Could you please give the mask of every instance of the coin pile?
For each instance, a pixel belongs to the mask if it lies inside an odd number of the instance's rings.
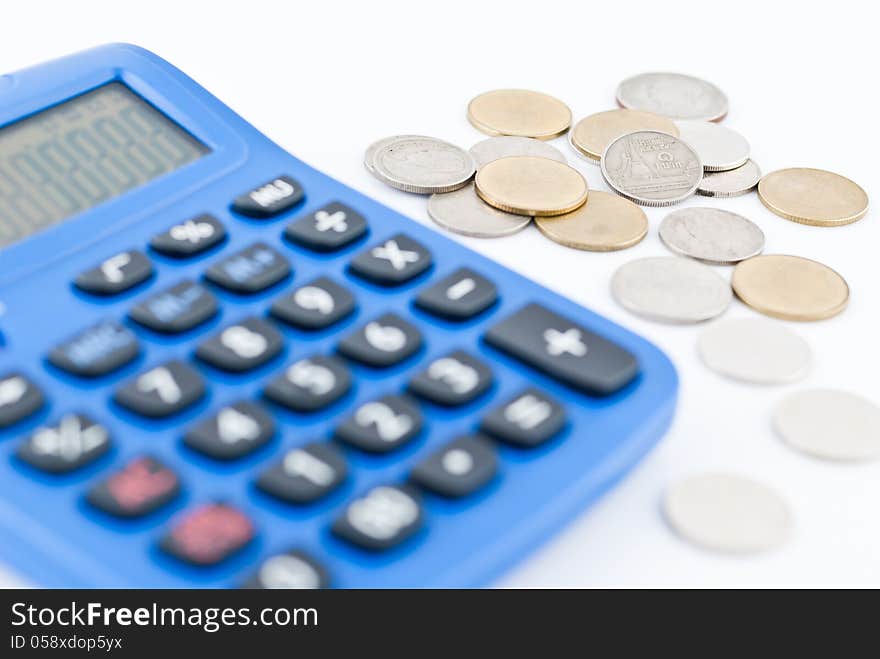
[[[624,250],[642,241],[648,233],[648,218],[642,207],[669,207],[696,195],[722,199],[756,191],[763,206],[778,216],[807,226],[834,227],[856,222],[868,213],[868,196],[858,184],[836,173],[813,168],[783,168],[765,175],[751,158],[749,141],[720,122],[729,112],[728,98],[717,86],[695,77],[670,73],[644,73],[621,81],[615,97],[620,108],[598,111],[572,124],[572,112],[562,101],[544,93],[515,89],[492,90],[473,98],[467,106],[467,119],[476,129],[490,136],[466,150],[433,137],[402,135],[379,140],[366,150],[364,164],[375,177],[396,189],[428,195],[428,216],[442,228],[465,235],[486,238],[508,236],[534,223],[542,235],[565,246],[588,251]],[[795,255],[763,254],[766,236],[751,219],[717,208],[697,206],[672,211],[660,223],[658,237],[674,256],[637,259],[621,266],[611,277],[611,293],[622,307],[644,318],[667,323],[703,323],[726,312],[734,296],[756,312],[785,321],[817,321],[840,314],[849,302],[849,286],[839,273],[816,261]],[[776,547],[788,536],[791,520],[787,505],[773,490],[738,475],[715,473],[692,477],[668,490],[663,509],[670,526],[683,537],[705,548],[738,552]],[[827,388],[792,394],[777,407],[772,424],[787,446],[817,457],[839,461],[880,459],[880,407],[856,395]],[[697,349],[706,367],[737,381],[766,385],[789,383],[807,376],[813,356],[805,341],[782,324],[757,317],[715,322],[700,336]],[[597,165],[610,192],[590,190],[585,177],[548,141],[568,133],[568,145],[579,160]],[[712,266],[734,266],[730,283]]]

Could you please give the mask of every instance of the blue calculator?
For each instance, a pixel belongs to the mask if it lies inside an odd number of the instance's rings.
[[[356,192],[290,156],[173,66],[136,46],[108,45],[0,78],[0,561],[35,585],[50,587],[465,587],[490,583],[621,478],[664,435],[674,412],[678,376],[667,357],[644,339]]]

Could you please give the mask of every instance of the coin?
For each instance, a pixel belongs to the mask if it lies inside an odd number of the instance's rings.
[[[615,192],[639,204],[650,206],[665,206],[677,203],[692,195],[699,185],[703,175],[703,167],[699,157],[693,149],[681,140],[665,133],[654,131],[638,131],[621,136],[610,143],[603,153],[600,165],[603,177]]]
[[[579,172],[566,164],[543,158],[527,156],[516,156],[496,160],[482,167],[476,175],[476,189],[479,196],[487,203],[501,210],[522,215],[545,216],[559,215],[570,212],[584,204],[587,200],[588,188],[586,181]]]
[[[706,121],[691,121],[676,121],[681,139],[693,148],[699,156],[705,171],[726,171],[738,168],[748,161],[750,152],[750,146],[747,140],[740,134],[724,126]]]
[[[505,157],[516,156],[531,156],[548,158],[559,162],[566,163],[566,158],[556,147],[536,139],[514,136],[499,136],[489,138],[478,143],[471,147],[470,152],[476,163],[478,169],[489,162]]]
[[[756,188],[761,177],[761,171],[758,165],[751,159],[736,169],[720,172],[705,172],[702,181],[698,187],[697,194],[712,197],[736,197],[747,193]]]
[[[654,320],[673,323],[692,323],[707,320],[723,313],[729,305],[732,297],[729,284],[709,267],[693,260],[679,257],[650,257],[632,261],[620,267],[613,276],[611,284],[612,294],[623,307],[636,314]]]
[[[718,121],[728,113],[728,98],[717,86],[698,78],[676,73],[644,73],[627,79],[619,84],[616,95],[618,103],[625,108],[646,111],[676,119],[692,119]]]
[[[575,150],[592,162],[598,164],[605,149],[614,139],[628,133],[646,130],[654,130],[678,136],[678,129],[672,120],[652,113],[623,109],[617,109],[593,114],[579,121],[571,130],[569,136],[570,143]]]
[[[711,325],[703,332],[698,341],[698,351],[703,361],[709,368],[722,375],[745,382],[760,384],[780,384],[793,382],[806,376],[812,360],[811,351],[806,341],[786,327],[781,323],[760,318],[741,318],[720,321]]]
[[[783,255],[761,255],[740,262],[734,270],[732,278],[733,290],[745,304],[764,314],[787,320],[812,321],[829,318],[839,313],[846,307],[849,296],[848,284],[837,272],[822,264],[799,256]]]
[[[758,184],[758,195],[763,204],[774,213],[782,217],[799,223],[817,226],[838,226],[852,223],[864,217],[868,209],[868,198],[866,192],[858,185],[845,177],[824,170],[805,168],[792,168],[775,171],[763,177]]]
[[[506,236],[521,230],[531,222],[530,217],[503,212],[486,204],[477,195],[473,183],[453,192],[432,195],[428,201],[428,215],[439,225],[451,231],[468,236],[487,238]]]
[[[733,264],[756,255],[762,251],[764,246],[764,234],[758,226],[743,216],[724,210],[705,207],[691,207],[672,212],[664,218],[659,229],[659,235],[663,243],[673,252],[712,264]]]
[[[471,124],[480,131],[490,135],[503,135],[529,137],[544,140],[551,139],[567,132],[571,122],[571,111],[563,102],[549,95],[533,91],[514,89],[504,89],[486,92],[472,99],[468,105],[467,116]]]
[[[467,185],[473,176],[476,168],[472,157],[463,149],[435,138],[422,136],[396,136],[379,142],[368,149],[367,156],[372,155],[372,166],[371,173],[378,179],[395,188],[409,192],[424,194],[453,191]]]
[[[844,391],[827,389],[817,389],[797,392],[783,399],[776,408],[773,417],[773,423],[776,431],[787,444],[798,450],[820,458],[839,461],[866,461],[880,458],[880,407],[858,395]]]
[[[683,539],[705,549],[731,553],[750,553],[768,550],[781,545],[791,535],[793,520],[788,504],[776,491],[754,480],[728,473],[705,473],[684,479],[667,490],[663,504],[663,512],[668,523]]]
[[[364,157],[364,164],[367,170],[371,173],[375,173],[375,156],[378,151],[386,145],[391,143],[395,140],[409,138],[417,139],[421,136],[413,135],[398,135],[396,136],[386,137],[375,142],[366,149]]]
[[[624,249],[636,244],[644,238],[648,230],[648,220],[643,210],[631,202],[619,196],[605,192],[591,191],[589,195],[589,202],[572,212],[554,217],[537,218],[536,223],[540,231],[551,240],[573,248],[592,251],[610,251]]]

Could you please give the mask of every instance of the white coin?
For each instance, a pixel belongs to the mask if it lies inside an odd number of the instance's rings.
[[[474,176],[476,166],[470,154],[459,147],[435,138],[424,136],[396,136],[392,139],[380,141],[368,148],[366,158],[370,159],[372,166],[369,170],[375,177],[394,188],[419,194],[428,194],[453,191],[467,185]]]
[[[720,172],[705,172],[697,191],[697,194],[710,197],[733,197],[746,194],[756,188],[762,176],[761,168],[750,158],[746,163],[739,167],[731,170]]]
[[[816,389],[797,392],[785,398],[776,408],[773,419],[775,429],[786,443],[798,450],[820,458],[839,461],[866,461],[880,458],[880,407],[859,395],[839,390],[825,389]]]
[[[474,145],[469,150],[476,163],[478,169],[488,163],[501,158],[515,156],[527,156],[542,157],[564,163],[568,163],[565,156],[555,147],[543,141],[527,137],[511,136],[499,136],[489,138]]]
[[[698,340],[698,351],[705,364],[714,371],[728,377],[746,382],[761,384],[781,384],[795,381],[805,377],[810,368],[812,357],[809,345],[799,336],[780,323],[760,318],[725,319],[713,324],[705,330]]]
[[[660,225],[659,234],[662,242],[673,252],[705,262],[714,264],[731,265],[762,253],[765,241],[764,234],[758,226],[743,216],[724,210],[708,207],[690,207],[675,211],[666,216]]]
[[[732,299],[730,284],[709,267],[691,259],[679,257],[651,257],[635,260],[623,265],[615,273],[611,281],[612,294],[623,307],[634,313],[649,319],[673,323],[692,323],[704,321],[718,316],[726,310]]]
[[[676,119],[699,119],[715,121],[724,117],[728,111],[728,98],[717,86],[704,80],[683,74],[674,73],[652,72],[634,76],[621,82],[617,91],[617,100],[621,107],[651,112]]]
[[[724,126],[706,121],[676,121],[680,133],[679,137],[696,151],[699,156],[705,171],[726,171],[739,168],[748,161],[750,153],[750,146],[747,140],[740,134]]]
[[[676,533],[686,540],[705,549],[731,553],[752,553],[772,549],[782,544],[791,535],[793,520],[788,504],[772,489],[760,483],[737,475],[722,473],[708,473],[690,477],[674,485],[667,490],[663,505],[663,511],[667,521]]]
[[[503,212],[485,203],[476,193],[474,183],[454,192],[433,194],[428,201],[428,215],[439,225],[451,231],[468,236],[487,238],[506,236],[517,232],[526,227],[531,221],[531,217]]]

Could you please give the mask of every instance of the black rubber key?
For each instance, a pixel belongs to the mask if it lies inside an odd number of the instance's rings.
[[[496,453],[489,441],[478,435],[457,438],[416,465],[410,475],[412,481],[427,490],[441,496],[451,498],[460,498],[471,494],[485,486],[496,475],[498,466]]]
[[[265,396],[278,404],[298,412],[315,412],[337,401],[350,390],[352,382],[352,377],[347,367],[340,359],[330,356],[316,355],[296,362],[290,366],[267,385],[264,391]]]
[[[436,316],[455,321],[463,321],[471,318],[492,306],[498,298],[497,288],[492,282],[468,268],[460,268],[448,276],[420,291],[415,301],[416,306]]]
[[[71,413],[64,416],[54,425],[39,428],[17,448],[17,457],[35,468],[48,473],[61,474],[76,470],[92,462],[107,452],[111,444],[108,430],[84,414]]]
[[[153,237],[150,242],[151,249],[167,256],[181,259],[191,257],[201,253],[222,242],[226,236],[226,229],[216,218],[208,214],[203,214],[175,225],[166,231]]]
[[[229,372],[239,373],[252,370],[268,362],[282,352],[283,340],[279,332],[270,323],[255,317],[250,317],[227,327],[217,334],[201,343],[196,350],[196,357],[218,369]]]
[[[320,589],[327,588],[330,584],[328,574],[324,567],[311,556],[299,550],[292,550],[285,553],[272,556],[264,560],[253,574],[248,578],[243,587],[249,589]]]
[[[289,176],[283,175],[269,181],[265,182],[254,189],[240,195],[233,200],[232,207],[235,212],[252,218],[263,219],[271,218],[292,208],[304,198],[304,191],[300,184]]]
[[[423,245],[403,234],[397,234],[383,242],[366,249],[355,257],[350,264],[351,270],[360,277],[384,286],[394,286],[403,284],[427,270],[432,262],[432,255]]]
[[[261,473],[257,480],[257,487],[264,492],[286,503],[302,505],[311,503],[322,498],[338,488],[347,479],[348,471],[345,461],[340,452],[328,443],[314,443],[292,449],[285,454],[282,459]]]
[[[637,360],[630,352],[536,303],[531,303],[488,330],[484,338],[491,345],[559,381],[585,393],[597,395],[611,395],[634,379],[639,369]]]
[[[178,360],[172,360],[144,372],[122,385],[114,394],[114,399],[118,404],[135,413],[145,417],[154,418],[168,417],[181,411],[200,400],[204,396],[206,389],[203,379],[193,368]]]
[[[452,407],[466,404],[486,392],[493,383],[492,371],[484,363],[461,350],[458,350],[434,360],[409,383],[409,391],[423,399],[439,405]]]
[[[181,487],[179,478],[172,469],[153,457],[142,456],[134,459],[92,487],[86,495],[86,500],[93,506],[107,514],[122,518],[133,519],[147,515],[168,504],[179,495]]]
[[[336,439],[361,450],[372,453],[386,453],[405,445],[419,435],[424,425],[423,416],[414,401],[402,396],[388,395],[377,400],[364,403],[334,431]]]
[[[255,530],[250,518],[234,507],[223,503],[210,503],[189,511],[179,518],[168,533],[160,541],[161,549],[183,562],[198,566],[210,566],[220,563],[241,550],[251,542],[255,535]]]
[[[148,257],[138,250],[128,250],[110,257],[97,266],[82,273],[75,280],[76,288],[95,295],[108,296],[118,294],[130,289],[150,278],[153,273],[153,266]]]
[[[316,211],[296,220],[285,228],[285,237],[289,240],[314,251],[323,252],[331,252],[350,244],[364,235],[367,230],[367,224],[363,216],[344,204],[333,202]]]
[[[482,431],[505,443],[524,448],[535,447],[555,437],[564,427],[566,423],[565,411],[559,403],[537,389],[529,388],[493,410],[483,420],[481,426]]]
[[[12,372],[0,377],[0,428],[8,427],[30,416],[43,407],[45,400],[41,390],[26,376],[19,372]]]
[[[241,294],[254,294],[272,286],[289,276],[291,270],[289,262],[275,250],[264,243],[258,242],[212,265],[204,275],[207,280],[224,289]]]
[[[413,535],[421,528],[424,522],[424,516],[420,498],[413,490],[406,486],[383,485],[374,488],[348,505],[332,525],[332,531],[339,537],[365,550],[376,551],[388,550],[400,544]]]
[[[140,352],[140,346],[134,334],[127,328],[117,322],[108,320],[100,322],[86,329],[55,347],[48,355],[49,362],[58,368],[74,375],[85,377],[98,377],[116,370],[134,360]]]
[[[209,320],[218,312],[218,302],[209,290],[200,284],[187,280],[178,283],[165,290],[142,301],[130,310],[129,317],[140,325],[159,333],[172,334],[188,331]]]
[[[348,290],[326,277],[320,277],[279,298],[272,304],[270,312],[274,317],[288,324],[303,330],[321,330],[338,322],[352,313],[356,306],[355,298]]]
[[[239,401],[223,408],[188,431],[184,437],[184,444],[194,450],[216,460],[229,461],[238,459],[255,451],[264,445],[274,436],[276,428],[271,415],[259,404],[248,401]]]
[[[408,358],[418,351],[422,344],[422,336],[415,326],[393,313],[386,313],[347,336],[341,341],[338,347],[339,352],[351,359],[376,368],[390,367]]]

